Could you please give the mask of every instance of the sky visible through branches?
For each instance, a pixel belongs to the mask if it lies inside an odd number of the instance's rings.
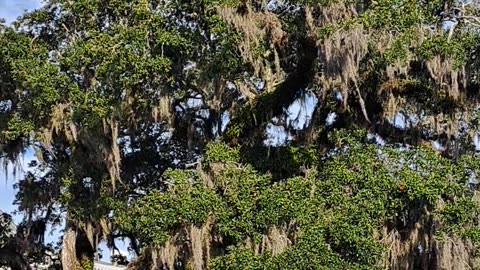
[[[11,213],[17,208],[13,203],[15,196],[15,191],[14,186],[17,180],[22,177],[25,172],[28,168],[28,163],[35,158],[34,152],[30,147],[24,154],[19,163],[17,168],[13,168],[13,165],[9,164],[7,172],[0,172],[0,209],[4,212]],[[19,17],[22,13],[39,8],[43,3],[39,0],[0,0],[0,17],[5,19],[7,24],[9,24]],[[54,242],[58,241],[58,231],[62,228],[58,228],[54,231],[48,230],[45,238],[46,242]],[[103,256],[102,260],[109,261],[110,256],[108,248],[103,244],[101,248],[103,252]],[[126,254],[126,245],[122,243],[116,243],[121,252]],[[14,221],[17,223],[21,221],[21,215],[14,215]],[[17,169],[17,173],[13,175],[14,169]]]
[[[286,132],[282,125],[286,123],[298,130],[304,129],[310,120],[315,107],[317,104],[317,99],[313,93],[306,91],[304,95],[292,103],[285,113],[284,119],[274,118],[267,127],[267,135],[266,144],[275,146],[287,143],[293,137]],[[27,165],[31,160],[35,158],[33,152],[30,148],[24,155],[20,165],[20,170],[16,175],[12,175],[13,169],[10,165],[8,171],[0,174],[0,209],[5,212],[12,212],[16,207],[12,204],[15,196],[15,191],[13,187],[17,179],[23,176],[22,170],[27,170]],[[30,10],[35,9],[41,6],[40,0],[0,0],[0,18],[5,18],[7,24],[12,22],[26,10]],[[415,118],[415,116],[398,113],[392,121],[395,126],[403,128],[410,121]],[[58,237],[58,233],[51,234],[47,233],[46,241],[57,241]],[[336,118],[335,113],[330,113],[327,119],[327,125],[333,123]],[[108,260],[108,250],[103,244],[103,260]],[[368,135],[376,138],[377,143],[384,144],[384,140],[375,134]],[[477,150],[480,150],[478,135],[476,135],[474,140]],[[118,249],[125,250],[126,245],[118,243]],[[16,215],[15,219],[18,223],[22,218]],[[226,119],[225,124],[230,119]],[[440,147],[435,145],[434,141],[434,147]],[[188,106],[195,106],[191,104]]]
[[[7,23],[11,23],[26,10],[31,10],[40,7],[41,3],[39,0],[0,0],[0,18],[4,18]],[[12,174],[13,169],[10,165],[7,172],[1,174],[0,179],[1,184],[0,187],[0,208],[5,212],[11,212],[15,208],[12,204],[14,197],[14,191],[13,187],[16,178],[21,177],[22,173],[20,173],[14,177]],[[29,161],[33,159],[33,152],[27,152],[24,156],[23,160],[20,165],[21,170],[25,169]]]

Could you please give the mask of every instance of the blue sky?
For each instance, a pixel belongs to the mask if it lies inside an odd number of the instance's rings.
[[[0,18],[5,18],[7,21],[7,23],[11,23],[13,21],[18,17],[26,10],[30,10],[35,9],[41,6],[41,1],[39,0],[0,0]]]

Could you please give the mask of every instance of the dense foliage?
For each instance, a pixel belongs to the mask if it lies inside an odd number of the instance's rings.
[[[478,144],[480,1],[344,0],[287,0],[283,1],[231,0],[130,0],[47,0],[40,9],[25,13],[11,25],[0,24],[0,152],[5,165],[18,162],[24,152],[34,148],[36,159],[17,185],[16,205],[25,218],[12,233],[5,233],[6,221],[0,220],[0,263],[19,270],[44,259],[56,249],[44,242],[48,227],[61,227],[60,259],[63,269],[91,269],[101,242],[118,251],[116,240],[128,238],[133,259],[129,264],[130,269],[472,269],[480,267],[477,249],[480,242],[478,182],[480,161],[474,142]],[[270,144],[275,127],[285,139],[282,143]]]
[[[161,193],[154,191],[137,201],[114,219],[123,230],[137,232],[137,237],[145,242],[164,245],[172,232],[178,231],[174,237],[181,237],[176,241],[198,243],[204,250],[219,245],[228,251],[226,255],[213,259],[211,267],[215,269],[368,269],[381,268],[381,263],[402,269],[409,264],[416,269],[428,268],[434,257],[422,262],[423,251],[418,251],[420,255],[398,253],[390,247],[398,244],[413,251],[420,245],[427,247],[433,243],[429,237],[442,237],[449,241],[453,237],[472,240],[471,246],[462,252],[472,252],[478,244],[478,206],[475,202],[475,193],[469,186],[469,175],[466,169],[476,165],[470,160],[463,160],[457,163],[441,158],[429,149],[404,150],[360,144],[354,141],[321,166],[318,171],[310,169],[304,177],[296,177],[275,183],[269,175],[261,175],[250,166],[233,161],[219,168],[213,163],[208,163],[210,175],[195,179],[188,172],[180,171],[168,173],[174,184],[169,192]],[[189,238],[180,235],[182,230],[188,230],[189,223],[195,226],[207,226],[208,236],[190,233]],[[214,144],[205,155],[206,159],[215,160],[221,148],[221,156],[225,156],[225,145]],[[435,260],[451,260],[449,264],[466,263],[453,256],[445,259],[440,256]],[[419,231],[417,226],[435,226],[435,231]],[[230,149],[230,157],[235,156],[235,149]],[[205,256],[194,252],[193,256]],[[414,234],[415,239],[408,239]]]

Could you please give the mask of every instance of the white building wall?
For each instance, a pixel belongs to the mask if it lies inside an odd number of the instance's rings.
[[[94,270],[124,270],[127,268],[124,266],[116,266],[109,263],[99,262],[101,261],[95,261],[94,264]]]

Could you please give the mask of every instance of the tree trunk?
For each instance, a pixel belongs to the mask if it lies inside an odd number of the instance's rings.
[[[82,268],[80,264],[77,259],[76,252],[76,234],[74,230],[70,227],[71,228],[68,228],[64,234],[63,238],[61,256],[62,269],[67,270],[81,270]]]

